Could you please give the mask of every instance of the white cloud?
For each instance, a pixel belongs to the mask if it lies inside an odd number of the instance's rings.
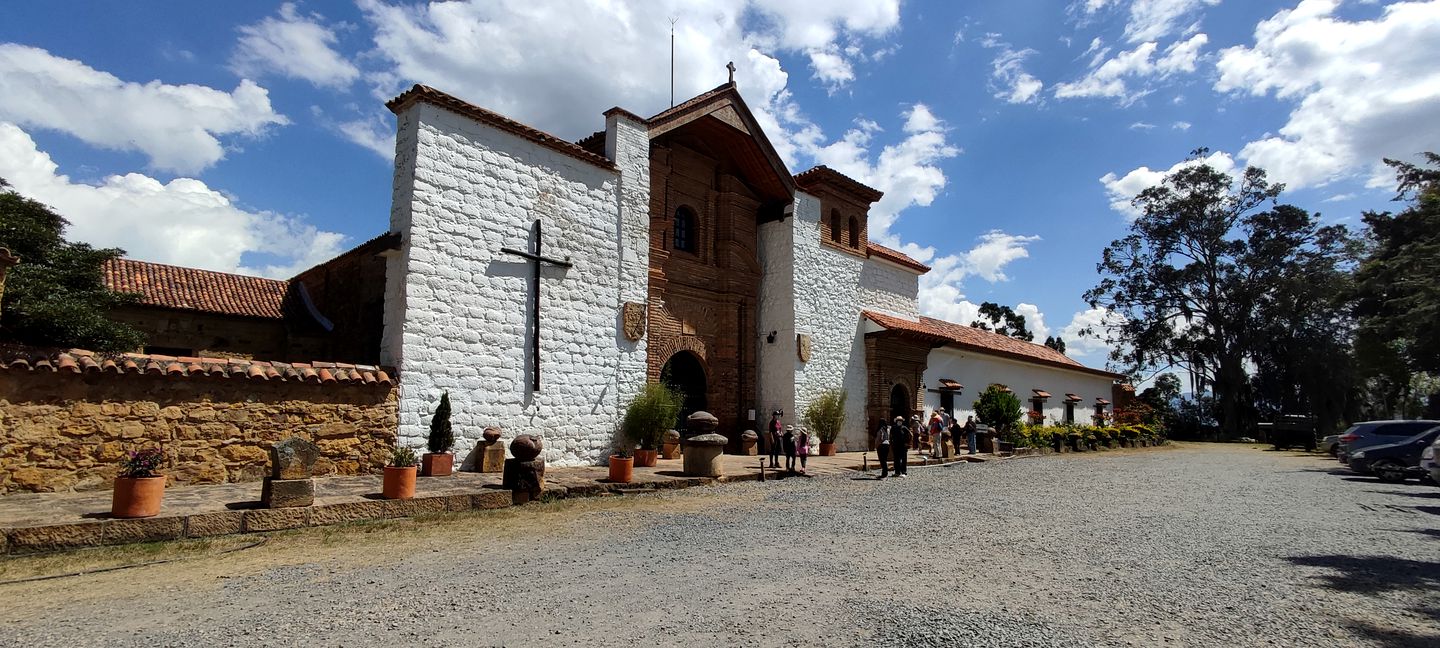
[[[800,132],[807,125],[786,89],[789,78],[774,54],[791,51],[808,57],[813,74],[833,89],[854,78],[865,40],[882,38],[899,24],[899,0],[846,0],[822,3],[799,3],[786,0],[627,2],[590,1],[562,3],[504,0],[393,5],[375,0],[359,0],[367,21],[375,27],[376,58],[388,63],[390,71],[370,76],[379,97],[388,98],[412,82],[422,82],[529,124],[574,140],[599,128],[601,111],[616,104],[643,115],[656,113],[670,105],[670,18],[675,18],[675,99],[683,100],[724,82],[726,61],[735,62],[737,83],[783,156],[794,154],[782,124]]]
[[[1140,130],[1147,131],[1155,129],[1155,125],[1150,123],[1144,122],[1135,122],[1129,125],[1129,129],[1134,130]]]
[[[340,234],[318,230],[299,219],[265,211],[250,211],[235,205],[232,200],[198,180],[181,177],[166,183],[138,173],[108,176],[98,186],[72,182],[20,127],[0,121],[0,177],[6,178],[19,193],[48,204],[72,223],[66,237],[99,246],[124,248],[132,258],[185,266],[285,278],[340,253],[345,238]],[[261,255],[267,262],[248,267],[242,264],[242,254]]]
[[[1017,314],[1025,317],[1027,327],[1033,335],[1035,343],[1041,343],[1051,335],[1051,331],[1044,321],[1044,316],[1036,305],[1022,302],[1013,307],[1013,311]]]
[[[1073,357],[1089,359],[1093,362],[1104,361],[1115,344],[1108,334],[1107,325],[1119,324],[1119,316],[1104,308],[1091,308],[1074,314],[1070,322],[1057,333],[1066,342],[1066,354]],[[1088,330],[1099,337],[1093,337],[1082,335]]]
[[[918,250],[931,265],[931,271],[919,278],[919,306],[922,314],[962,324],[969,324],[978,315],[978,305],[965,299],[962,287],[969,277],[978,277],[993,283],[1008,280],[1003,268],[1011,263],[1028,257],[1028,245],[1041,239],[1037,236],[1013,235],[995,229],[977,238],[977,244],[969,250],[959,255],[946,255],[930,261],[934,254],[934,247]]]
[[[1188,131],[1192,126],[1191,122],[1181,121],[1177,121],[1172,124],[1172,129],[1183,131]]]
[[[1356,198],[1357,194],[1353,193],[1344,193],[1331,196],[1321,201],[1327,203],[1348,201]]]
[[[57,57],[42,49],[14,44],[0,44],[0,118],[25,126],[62,131],[95,146],[122,151],[140,151],[149,157],[151,167],[183,173],[195,173],[222,159],[226,151],[217,136],[232,134],[259,136],[270,124],[288,124],[288,119],[272,110],[267,90],[245,79],[230,93],[198,85],[170,85],[155,81],[143,84],[125,81],[75,60]]]
[[[360,70],[333,48],[337,40],[335,29],[325,24],[320,14],[300,15],[294,3],[285,3],[280,8],[278,17],[266,17],[256,24],[242,26],[238,29],[241,34],[231,61],[231,67],[242,76],[256,76],[272,71],[287,77],[301,79],[318,86],[344,88],[360,76]]]
[[[1028,48],[1016,51],[1009,43],[999,42],[999,34],[987,34],[981,45],[987,48],[1000,50],[993,60],[990,85],[993,96],[1011,103],[1031,103],[1037,101],[1044,84],[1024,69],[1024,60],[1038,52]]]
[[[1286,124],[1276,133],[1246,144],[1238,154],[1249,164],[1267,169],[1273,179],[1294,187],[1317,186],[1356,173],[1393,182],[1380,166],[1382,157],[1409,158],[1422,150],[1440,150],[1440,68],[1440,2],[1404,2],[1387,5],[1375,20],[1349,22],[1333,16],[1340,3],[1330,0],[1303,0],[1292,10],[1283,10],[1256,26],[1254,45],[1228,48],[1220,52],[1216,91],[1263,96],[1296,102]]]
[[[1204,7],[1218,5],[1221,0],[1133,0],[1130,6],[1129,20],[1125,29],[1125,37],[1131,43],[1151,41],[1182,31],[1192,31],[1197,28],[1196,21],[1188,20]]]
[[[1139,167],[1120,177],[1111,171],[1100,179],[1110,199],[1111,208],[1125,215],[1129,218],[1139,217],[1140,213],[1131,203],[1134,198],[1144,190],[1157,185],[1167,176],[1185,167],[1201,163],[1207,164],[1224,173],[1235,173],[1236,167],[1233,156],[1221,151],[1216,151],[1200,161],[1186,160],[1178,163],[1166,170],[1153,170],[1146,166]]]
[[[1194,72],[1208,38],[1206,34],[1198,33],[1185,40],[1172,43],[1156,58],[1158,46],[1154,41],[1142,43],[1133,49],[1121,51],[1111,58],[1105,59],[1109,49],[1098,52],[1093,59],[1086,75],[1075,82],[1060,83],[1055,86],[1055,97],[1060,98],[1111,98],[1128,105],[1149,93],[1153,84],[1181,74]]]
[[[869,234],[871,238],[887,245],[900,246],[899,240],[888,231],[899,213],[908,207],[930,205],[948,180],[938,163],[959,154],[961,149],[949,143],[945,124],[925,104],[914,104],[904,114],[903,139],[897,143],[883,146],[878,154],[871,155],[869,148],[878,127],[874,122],[861,121],[839,140],[822,145],[814,139],[799,141],[799,149],[814,160],[884,192],[884,197],[872,207],[869,216]],[[930,253],[919,252],[915,247],[903,248],[925,256]]]

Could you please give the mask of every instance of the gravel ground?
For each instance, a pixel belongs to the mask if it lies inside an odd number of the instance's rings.
[[[744,484],[531,507],[519,511],[278,536],[265,548],[106,574],[0,587],[0,645],[47,646],[460,645],[1209,646],[1438,646],[1440,629],[1440,488],[1413,483],[1395,486],[1336,473],[1334,461],[1242,446],[1200,446],[1031,458],[994,463],[913,469],[910,478],[880,481],[846,476]]]

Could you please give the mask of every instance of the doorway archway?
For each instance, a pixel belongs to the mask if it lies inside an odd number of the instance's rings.
[[[662,367],[660,381],[670,387],[684,393],[684,400],[679,416],[677,427],[683,426],[686,419],[690,414],[707,409],[707,380],[703,364],[697,355],[690,351],[678,351]]]
[[[912,409],[912,403],[909,390],[904,384],[897,383],[892,386],[890,397],[890,414],[888,420],[892,420],[898,416],[908,420]]]

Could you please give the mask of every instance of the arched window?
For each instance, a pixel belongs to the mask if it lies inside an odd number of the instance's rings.
[[[674,249],[693,253],[696,248],[696,219],[695,212],[687,206],[682,206],[676,210],[673,225],[673,243]]]
[[[859,249],[860,245],[860,235],[859,222],[857,218],[853,216],[849,218],[849,245],[853,248]]]
[[[842,219],[838,209],[832,209],[830,223],[830,238],[833,243],[840,244],[842,235]]]

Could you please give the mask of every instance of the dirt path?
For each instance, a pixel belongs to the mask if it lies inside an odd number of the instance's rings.
[[[1070,646],[1097,645],[1436,645],[1440,623],[1440,488],[1417,485],[1392,486],[1330,474],[1334,462],[1237,446],[1195,446],[1171,450],[1102,453],[917,470],[908,479],[877,481],[842,476],[557,503],[507,510],[273,535],[265,546],[219,556],[213,553],[244,541],[147,554],[120,550],[0,563],[0,579],[164,556],[178,562],[130,570],[0,587],[0,645],[59,646],[446,645],[882,645]]]

